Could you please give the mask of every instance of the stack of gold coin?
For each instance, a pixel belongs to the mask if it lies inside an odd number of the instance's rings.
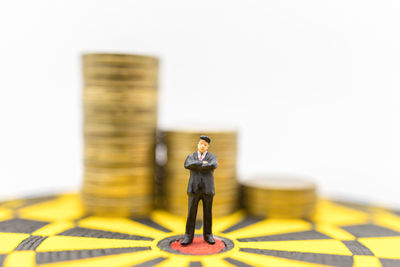
[[[265,175],[243,181],[241,181],[241,188],[243,191],[243,205],[250,215],[274,218],[296,219],[299,218],[308,219],[314,214],[317,200],[317,192],[315,183],[310,179],[286,175]]]
[[[123,54],[84,54],[82,58],[83,62],[83,76],[84,86],[83,90],[84,138],[84,178],[81,192],[82,200],[89,212],[104,215],[146,216],[152,210],[154,198],[155,146],[155,137],[157,122],[158,66],[158,59],[153,57]]]
[[[200,135],[207,135],[211,140],[208,151],[216,155],[218,162],[218,166],[214,172],[214,178],[215,192],[212,209],[213,216],[223,216],[229,214],[237,208],[238,200],[238,185],[236,168],[237,152],[237,131],[211,131],[207,132],[187,131],[165,131],[165,141],[167,153],[167,160],[165,165],[163,185],[165,202],[165,208],[172,213],[183,216],[187,216],[188,208],[188,198],[187,191],[190,174],[189,170],[184,168],[184,163],[188,155],[198,151],[197,146]],[[201,200],[198,206],[198,211],[197,218],[203,218],[203,204]]]

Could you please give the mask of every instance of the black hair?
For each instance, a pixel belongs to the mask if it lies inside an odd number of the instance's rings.
[[[201,138],[199,139],[206,141],[209,145],[211,141],[211,140],[208,136],[203,135],[199,137]]]

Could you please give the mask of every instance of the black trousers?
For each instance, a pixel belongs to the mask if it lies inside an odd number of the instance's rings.
[[[192,237],[194,236],[196,219],[198,207],[198,205],[200,198],[203,202],[203,235],[212,234],[212,205],[214,194],[206,194],[201,190],[195,193],[188,193],[188,215],[186,225],[186,234]]]

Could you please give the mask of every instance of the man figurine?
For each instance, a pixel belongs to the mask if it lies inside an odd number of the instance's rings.
[[[210,244],[215,244],[212,232],[212,206],[213,198],[215,193],[214,188],[214,177],[213,173],[215,168],[217,168],[217,157],[212,153],[207,151],[211,141],[209,137],[205,136],[200,136],[198,146],[198,150],[192,154],[188,155],[184,164],[185,168],[190,170],[190,177],[187,190],[188,198],[188,207],[189,205],[186,227],[186,232],[184,237],[180,244],[185,245],[192,243],[194,236],[197,211],[198,207],[198,203],[200,199],[203,201],[203,239]]]

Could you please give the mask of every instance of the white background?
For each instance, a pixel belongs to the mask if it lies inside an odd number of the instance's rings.
[[[159,118],[160,126],[167,127],[178,122],[189,121],[196,124],[221,123],[238,126],[240,130],[240,152],[238,167],[242,178],[257,173],[291,173],[311,176],[316,179],[324,196],[342,197],[391,205],[400,205],[400,105],[400,4],[398,0],[382,1],[348,0],[326,1],[196,1],[138,1],[102,0],[84,1],[3,1],[0,10],[0,198],[46,192],[78,189],[81,183],[82,163],[80,54],[84,52],[124,52],[154,55],[161,57],[160,102]]]

